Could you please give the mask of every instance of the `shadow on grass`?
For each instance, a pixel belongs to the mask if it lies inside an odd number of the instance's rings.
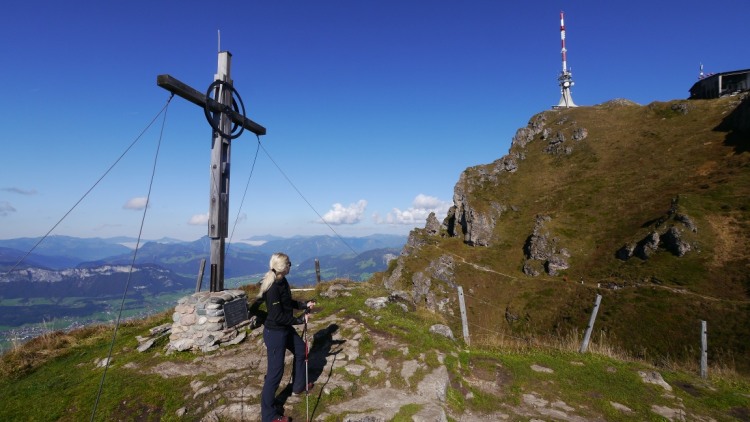
[[[714,128],[715,131],[723,132],[727,132],[725,139],[725,144],[734,148],[736,154],[750,151],[750,95],[747,95],[745,99],[728,115],[722,121],[719,125]]]
[[[311,412],[309,420],[314,420],[314,415],[321,400],[324,388],[330,380],[334,367],[337,355],[341,352],[341,348],[332,351],[334,346],[338,346],[346,342],[346,340],[333,340],[333,335],[340,327],[336,324],[332,324],[324,329],[320,330],[313,335],[313,346],[309,349],[306,363],[307,381],[319,386],[317,398]],[[276,396],[276,401],[279,413],[283,415],[283,406],[292,394],[292,384],[290,383]],[[325,380],[322,384],[318,382],[323,377],[326,366],[328,366],[328,358],[332,356],[331,362]],[[307,396],[305,399],[310,400]]]
[[[315,383],[320,380],[328,363],[328,358],[331,357],[330,365],[325,380],[320,386],[315,404],[310,415],[310,420],[314,420],[314,416],[323,393],[324,388],[330,380],[335,364],[337,356],[342,350],[340,347],[335,350],[332,349],[346,342],[346,340],[333,340],[333,335],[340,327],[336,324],[332,324],[327,327],[317,332],[313,336],[314,341],[312,347],[309,352],[309,381]]]

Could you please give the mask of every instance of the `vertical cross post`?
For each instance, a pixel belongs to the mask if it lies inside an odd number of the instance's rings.
[[[211,280],[212,291],[224,291],[224,264],[225,240],[228,234],[229,183],[230,179],[230,158],[231,142],[217,131],[213,131],[210,171],[210,197],[208,227],[208,235],[210,239],[210,262],[216,265],[216,271],[211,273],[212,277],[217,277]],[[221,81],[231,84],[230,71],[231,53],[225,51],[219,53],[217,71],[214,80]],[[215,89],[214,98],[221,104],[227,107],[231,107],[232,100],[230,91],[223,89],[223,85],[218,84]],[[215,113],[213,118],[218,120],[213,123],[225,133],[231,133],[231,123],[229,117],[224,113]]]

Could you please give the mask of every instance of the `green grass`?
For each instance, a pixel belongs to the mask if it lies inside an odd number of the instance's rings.
[[[515,405],[522,402],[522,395],[533,391],[551,401],[560,400],[576,408],[591,408],[583,413],[604,415],[607,420],[635,420],[656,420],[660,420],[651,410],[652,405],[674,406],[669,398],[661,398],[663,387],[642,383],[637,371],[661,371],[670,384],[678,385],[673,393],[685,402],[689,413],[709,414],[717,420],[728,420],[727,415],[734,411],[739,412],[750,407],[750,397],[747,393],[750,383],[744,378],[715,382],[700,379],[694,374],[655,368],[642,361],[621,360],[591,353],[581,354],[546,348],[527,348],[519,352],[489,348],[473,348],[469,350],[456,350],[456,344],[436,339],[424,340],[419,337],[434,322],[435,316],[424,318],[415,313],[396,321],[398,311],[389,307],[382,311],[377,326],[396,336],[403,336],[409,331],[410,356],[404,356],[400,350],[388,349],[380,351],[384,357],[393,362],[393,366],[427,350],[425,360],[429,368],[437,364],[437,354],[429,351],[440,350],[446,353],[444,361],[453,381],[447,392],[447,405],[459,414],[468,409],[477,412],[492,412],[498,410],[499,402],[497,397],[455,381],[474,373],[478,367],[486,371],[498,365],[512,375],[508,385],[502,387],[502,401]],[[611,406],[612,401],[629,407],[634,414],[627,415]],[[553,374],[537,372],[531,369],[533,364],[553,369]],[[704,385],[698,397],[694,397],[693,385]],[[663,299],[660,291],[654,289],[655,298]],[[471,391],[471,400],[465,397]],[[372,319],[368,324],[376,323]]]
[[[513,375],[509,385],[503,386],[506,395],[503,400],[518,405],[522,400],[522,395],[533,392],[549,401],[561,400],[573,408],[588,408],[577,413],[603,414],[606,420],[656,420],[650,409],[652,405],[674,406],[674,400],[665,396],[666,391],[660,386],[643,383],[637,372],[655,370],[641,362],[628,362],[597,355],[536,349],[520,353],[504,352],[496,354],[481,350],[468,353],[460,359],[466,362],[458,369],[453,368],[466,376],[470,375],[469,365],[471,361],[496,362]],[[672,395],[679,397],[689,414],[696,413],[713,417],[717,420],[732,420],[726,416],[734,409],[748,409],[750,401],[748,380],[712,382],[687,373],[658,370],[673,388]],[[466,400],[455,388],[449,396],[449,403],[457,409],[466,407],[477,410],[491,411],[496,408],[497,399],[474,391],[474,400]],[[629,407],[634,413],[627,416],[611,406],[610,402],[615,402]],[[551,369],[552,373],[533,371],[533,365]]]
[[[365,349],[371,359],[384,358],[394,370],[388,375],[353,377],[340,367],[334,372],[353,383],[350,389],[336,388],[316,401],[318,416],[328,407],[362,395],[369,388],[381,388],[388,379],[392,387],[415,391],[416,384],[443,361],[449,373],[450,384],[446,393],[446,407],[457,415],[469,410],[475,414],[508,413],[507,406],[523,406],[524,395],[532,393],[548,402],[561,401],[574,408],[575,414],[609,420],[659,420],[651,410],[652,405],[674,406],[674,399],[665,397],[661,386],[642,383],[637,371],[659,371],[674,389],[672,394],[683,403],[688,414],[699,414],[719,421],[732,420],[729,415],[743,415],[750,407],[750,380],[737,375],[714,373],[707,380],[680,369],[656,368],[641,360],[624,360],[594,353],[581,354],[549,346],[498,347],[480,344],[467,349],[460,343],[429,334],[428,328],[440,318],[423,310],[406,313],[394,305],[375,311],[363,306],[365,297],[379,296],[384,291],[368,283],[359,283],[351,296],[341,296],[321,303],[316,319],[335,314],[342,320],[353,318],[364,324],[367,335],[360,340],[361,354]],[[69,333],[54,333],[39,338],[2,357],[0,389],[7,405],[0,407],[0,420],[52,420],[71,421],[91,418],[103,369],[95,367],[94,362],[106,356],[112,332],[109,327],[89,327]],[[189,352],[167,356],[157,353],[137,353],[135,335],[143,335],[148,328],[171,320],[168,312],[148,319],[124,324],[120,329],[96,414],[96,420],[177,420],[176,412],[192,394],[191,381],[200,380],[208,384],[216,384],[223,374],[169,378],[149,374],[148,368],[166,361],[192,361],[196,356]],[[406,384],[397,368],[406,360],[420,360],[424,363]],[[373,339],[373,335],[390,336],[409,347],[405,355],[400,347],[379,349]],[[393,420],[408,420],[422,409],[413,404],[401,407]],[[497,391],[484,391],[467,380],[478,377],[497,386]],[[302,415],[307,411],[304,399],[290,409],[291,414]],[[609,403],[619,403],[632,409],[632,415],[625,415]],[[533,364],[551,369],[551,373],[533,371]],[[43,409],[35,405],[41,397],[46,401]],[[331,415],[327,420],[340,420],[344,415]],[[166,338],[162,338],[156,349],[166,345]],[[124,368],[126,364],[135,365],[136,369]]]
[[[416,404],[407,404],[409,405],[402,406],[391,421],[396,422],[412,422],[412,416],[416,415],[420,411],[423,406]]]
[[[121,367],[127,362],[142,362],[150,358],[140,354],[131,347],[136,343],[134,336],[142,333],[143,327],[139,325],[125,325],[119,331],[112,362],[107,371],[101,394],[99,389],[104,369],[96,367],[94,362],[107,356],[111,339],[111,331],[105,328],[84,330],[81,338],[62,334],[51,334],[37,342],[47,342],[48,350],[42,349],[43,354],[48,355],[52,352],[52,358],[43,358],[27,365],[25,369],[5,374],[0,380],[0,390],[7,402],[0,410],[0,420],[45,420],[76,421],[90,418],[96,406],[95,420],[112,420],[116,415],[119,420],[143,420],[144,415],[149,415],[147,420],[165,420],[176,419],[175,412],[182,404],[190,382],[188,378],[165,379],[158,375],[149,375]],[[16,365],[22,361],[13,360],[14,353],[3,355],[4,365]],[[42,398],[44,406],[35,405]]]

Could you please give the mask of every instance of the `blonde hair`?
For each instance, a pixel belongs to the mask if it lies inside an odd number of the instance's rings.
[[[269,264],[269,269],[261,281],[259,295],[256,297],[261,298],[276,280],[278,274],[286,270],[290,263],[290,259],[285,253],[277,252],[271,256]]]

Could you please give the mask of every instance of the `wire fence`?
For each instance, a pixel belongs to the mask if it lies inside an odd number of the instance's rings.
[[[529,342],[529,339],[518,336],[482,325],[471,321],[467,318],[467,323],[470,328],[474,328],[480,330],[486,334],[493,335],[500,339],[509,338],[523,342]],[[487,306],[495,307],[496,305],[471,294],[469,294],[464,291],[463,295],[473,300]],[[454,323],[459,325],[464,323],[460,317],[452,315],[446,313],[445,316]]]

